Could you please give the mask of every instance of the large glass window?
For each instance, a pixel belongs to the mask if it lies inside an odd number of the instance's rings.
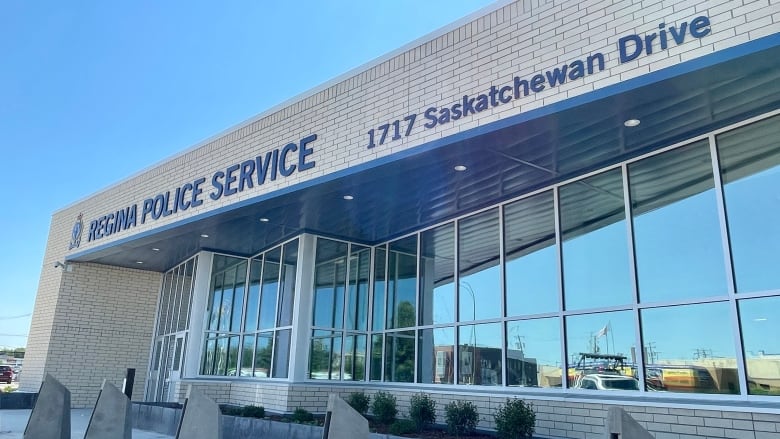
[[[425,325],[451,323],[455,322],[455,271],[454,224],[450,223],[434,229],[426,231],[421,234],[420,277],[420,306],[421,324]]]
[[[268,329],[276,326],[276,315],[277,297],[279,286],[281,248],[276,248],[264,254],[262,281],[260,301],[259,329]]]
[[[411,327],[415,326],[417,321],[416,314],[417,254],[417,235],[394,241],[389,244],[388,263],[389,270],[388,279],[388,294],[387,329]]]
[[[666,301],[723,295],[728,293],[724,255],[715,194],[709,143],[705,140],[628,165],[633,216],[635,249],[640,300],[644,302],[653,301]]]
[[[384,380],[394,382],[414,382],[415,364],[415,335],[414,331],[400,331],[398,332],[391,332],[386,334],[384,366],[385,374]]]
[[[387,252],[384,247],[375,248],[374,269],[373,307],[372,314],[372,331],[380,331],[384,329],[385,318],[386,284]]]
[[[620,169],[610,171],[568,184],[560,188],[560,217],[563,240],[563,272],[566,309],[570,310],[621,305],[633,302],[628,240],[623,192],[622,173]]]
[[[630,311],[618,311],[570,316],[566,317],[567,371],[568,386],[571,388],[597,390],[639,390],[636,365],[636,337],[634,313]]]
[[[418,382],[424,383],[441,384],[454,384],[454,357],[455,335],[454,328],[450,327],[445,328],[425,329],[420,331],[419,344],[420,357],[418,363]]]
[[[730,306],[728,302],[711,303],[646,309],[641,311],[642,334],[643,338],[646,382],[649,390],[698,393],[739,393],[739,386]]]
[[[780,272],[777,268],[777,251],[780,247],[780,164],[780,116],[776,116],[717,136],[717,141],[725,198],[737,292],[741,293],[771,290],[780,290]]]
[[[459,315],[459,321],[471,321],[502,317],[502,293],[500,271],[500,235],[498,209],[493,209],[464,219],[459,222],[459,250],[458,261],[459,281],[458,285]]]
[[[459,384],[469,384],[491,386],[502,385],[502,344],[501,323],[490,323],[488,324],[468,325],[460,326],[458,334],[459,378]]]
[[[317,251],[315,273],[314,312],[313,323],[314,327],[335,328],[343,328],[344,294],[346,284],[347,243],[340,242],[319,238],[317,242]]]
[[[506,323],[507,386],[561,387],[562,381],[560,318],[545,318],[539,319],[512,321]]]
[[[559,283],[555,226],[554,203],[552,190],[506,205],[504,210],[506,304],[508,316],[513,316],[553,312],[559,310]]]
[[[743,300],[739,300],[740,328],[741,326],[748,388],[748,394],[780,396],[780,336],[780,316],[778,312],[780,308],[780,297],[771,297]]]

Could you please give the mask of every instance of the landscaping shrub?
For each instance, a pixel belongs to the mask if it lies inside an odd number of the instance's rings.
[[[351,407],[361,414],[365,414],[368,410],[370,402],[370,397],[362,392],[354,392],[347,395],[346,401]]]
[[[301,407],[297,407],[294,411],[291,417],[292,422],[300,424],[306,424],[313,423],[315,419],[313,414],[307,410]]]
[[[410,403],[410,418],[414,423],[417,431],[421,431],[429,425],[434,423],[436,419],[435,411],[436,403],[428,394],[422,393],[412,395]]]
[[[516,439],[528,437],[532,437],[535,427],[535,415],[532,404],[527,404],[522,400],[514,398],[506,400],[506,404],[499,407],[494,416],[496,424],[496,429],[499,437],[507,439]]]
[[[260,406],[249,405],[244,407],[243,407],[242,411],[241,416],[245,417],[260,418],[265,418],[265,412],[264,407]]]
[[[391,424],[395,420],[397,413],[396,398],[392,395],[388,393],[379,391],[375,394],[373,403],[371,405],[372,412],[380,423],[387,425]]]
[[[242,407],[230,405],[222,405],[221,407],[220,405],[221,413],[228,416],[234,416],[238,417],[242,416],[243,411]]]
[[[445,415],[448,432],[458,437],[462,435],[468,435],[474,432],[476,426],[479,421],[479,417],[476,406],[472,403],[468,401],[459,401],[449,402],[445,407]]]
[[[417,427],[415,422],[411,420],[401,419],[402,420],[397,420],[390,425],[389,430],[390,434],[395,435],[400,435],[413,433],[417,431]]]

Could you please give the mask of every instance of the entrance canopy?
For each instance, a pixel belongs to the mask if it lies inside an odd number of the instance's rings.
[[[780,103],[780,34],[776,34],[578,96],[488,124],[281,190],[249,199],[72,255],[69,260],[163,271],[202,249],[248,256],[286,238],[306,232],[368,244],[374,244],[531,191],[660,148],[779,107]],[[624,121],[631,119],[642,121],[637,127],[625,127]],[[455,171],[457,164],[468,168],[464,171]]]

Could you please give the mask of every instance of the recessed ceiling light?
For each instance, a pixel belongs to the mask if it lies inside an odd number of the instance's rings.
[[[160,251],[160,249],[155,247],[156,248],[152,248],[152,252],[153,251],[157,252]]]
[[[141,261],[136,261],[137,264],[142,264],[145,262]]]
[[[210,236],[207,234],[201,234],[200,237],[204,238],[208,238]]]
[[[352,200],[355,198],[351,195],[344,195],[343,198],[345,200]]]
[[[754,321],[758,322],[767,321],[767,318],[755,318]]]
[[[467,167],[463,165],[457,165],[453,168],[455,171],[462,172],[468,169],[467,168]]]
[[[640,124],[640,120],[636,119],[629,119],[624,122],[624,126],[629,127],[635,127],[639,125]]]
[[[258,221],[263,222],[267,222],[270,220],[267,218],[263,217],[258,219],[260,220]]]

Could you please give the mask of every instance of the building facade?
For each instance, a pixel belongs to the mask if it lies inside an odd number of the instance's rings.
[[[262,405],[271,411],[324,410],[328,393],[389,391],[397,395],[403,413],[411,395],[423,390],[441,402],[464,398],[478,403],[482,428],[493,428],[493,410],[511,396],[535,403],[538,435],[571,438],[601,437],[608,406],[623,405],[658,438],[707,437],[780,438],[780,276],[777,271],[780,226],[780,3],[773,1],[527,1],[503,2],[345,75],[54,214],[29,338],[22,389],[36,390],[47,371],[71,388],[75,405],[91,405],[104,378],[120,382],[126,367],[138,369],[134,398],[150,401],[181,401],[188,385],[199,387],[219,402]]]

